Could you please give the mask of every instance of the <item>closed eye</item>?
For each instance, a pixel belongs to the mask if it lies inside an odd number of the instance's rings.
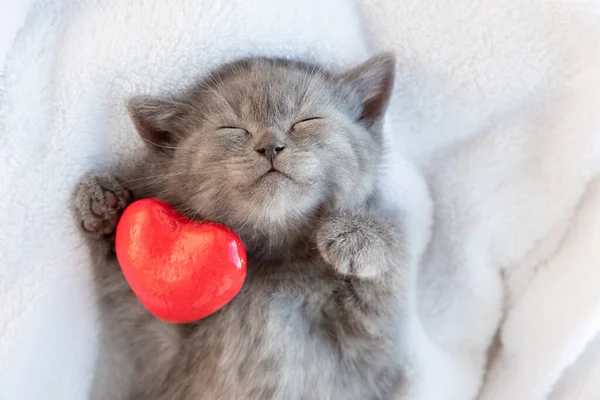
[[[301,124],[312,121],[320,120],[324,119],[320,117],[309,117],[311,118],[306,118],[296,122],[292,125],[292,128],[300,124]]]
[[[297,122],[296,123],[296,124],[306,122],[315,120],[319,120],[323,118],[319,117],[311,117],[309,118],[308,118],[301,120]]]
[[[240,127],[234,126],[221,126],[217,128],[217,131],[222,131],[224,135],[236,135],[243,134],[247,136],[251,136],[249,132],[245,129]]]

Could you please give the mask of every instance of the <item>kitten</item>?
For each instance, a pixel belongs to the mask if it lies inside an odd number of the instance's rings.
[[[380,212],[376,178],[382,152],[382,120],[393,84],[394,62],[392,55],[382,54],[341,75],[312,64],[277,59],[249,58],[221,67],[178,98],[163,99],[139,96],[127,104],[136,128],[151,150],[137,174],[143,178],[120,180],[108,173],[89,175],[76,187],[75,204],[77,215],[92,247],[105,346],[101,351],[94,396],[115,399],[361,399],[390,399],[403,385],[403,366],[399,339],[402,334],[404,282],[403,241],[398,216],[385,216]],[[121,212],[134,198],[160,197],[193,219],[221,222],[239,233],[249,255],[247,279],[239,295],[221,310],[197,323],[174,325],[157,320],[142,307],[125,282],[112,251],[115,227]]]

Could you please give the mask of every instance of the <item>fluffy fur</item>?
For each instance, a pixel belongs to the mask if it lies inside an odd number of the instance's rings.
[[[237,398],[250,399],[388,399],[402,390],[403,362],[400,349],[405,298],[403,241],[400,229],[400,209],[392,219],[383,219],[381,200],[374,182],[383,150],[380,123],[392,88],[394,65],[392,56],[383,54],[341,75],[310,64],[265,58],[245,59],[220,68],[183,94],[169,99],[138,97],[129,102],[129,109],[137,129],[152,151],[139,172],[121,181],[107,173],[88,176],[77,187],[75,204],[80,221],[94,249],[96,279],[105,329],[112,338],[112,350],[126,353],[131,365],[112,365],[111,371],[127,379],[124,398],[163,399]],[[177,326],[156,320],[141,306],[123,279],[112,251],[112,234],[119,214],[131,198],[130,191],[136,198],[150,196],[163,198],[194,219],[221,222],[236,230],[246,245],[249,256],[247,281],[239,295],[223,309],[198,323]],[[101,378],[98,389],[112,384]]]

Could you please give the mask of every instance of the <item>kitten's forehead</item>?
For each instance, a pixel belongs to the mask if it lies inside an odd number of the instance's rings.
[[[335,90],[335,81],[321,69],[282,61],[262,60],[255,61],[232,66],[226,70],[218,72],[209,78],[205,84],[208,98],[203,99],[209,101],[214,108],[219,110],[222,116],[249,122],[271,122],[293,118],[305,113],[313,112],[331,103]]]

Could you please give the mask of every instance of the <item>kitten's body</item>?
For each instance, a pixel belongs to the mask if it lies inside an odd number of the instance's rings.
[[[402,353],[399,347],[403,315],[402,242],[398,222],[379,214],[375,176],[381,151],[379,123],[390,93],[393,62],[385,56],[339,78],[313,66],[261,59],[244,61],[221,70],[212,78],[177,101],[139,100],[130,106],[141,136],[156,145],[144,170],[141,185],[123,183],[108,175],[93,175],[82,182],[77,193],[76,204],[79,216],[92,243],[104,331],[109,347],[100,357],[110,364],[112,352],[121,352],[121,360],[108,371],[100,370],[96,391],[117,399],[116,391],[124,391],[124,399],[389,399],[402,385]],[[243,239],[249,256],[247,280],[238,296],[217,313],[190,325],[171,325],[155,319],[139,303],[121,275],[109,241],[102,236],[113,229],[118,215],[129,200],[126,187],[137,197],[162,197],[193,218],[212,220],[230,225]],[[265,162],[264,148],[277,151]],[[119,377],[121,386],[105,377]],[[219,117],[227,107],[232,114]],[[319,114],[318,120],[304,117]]]

